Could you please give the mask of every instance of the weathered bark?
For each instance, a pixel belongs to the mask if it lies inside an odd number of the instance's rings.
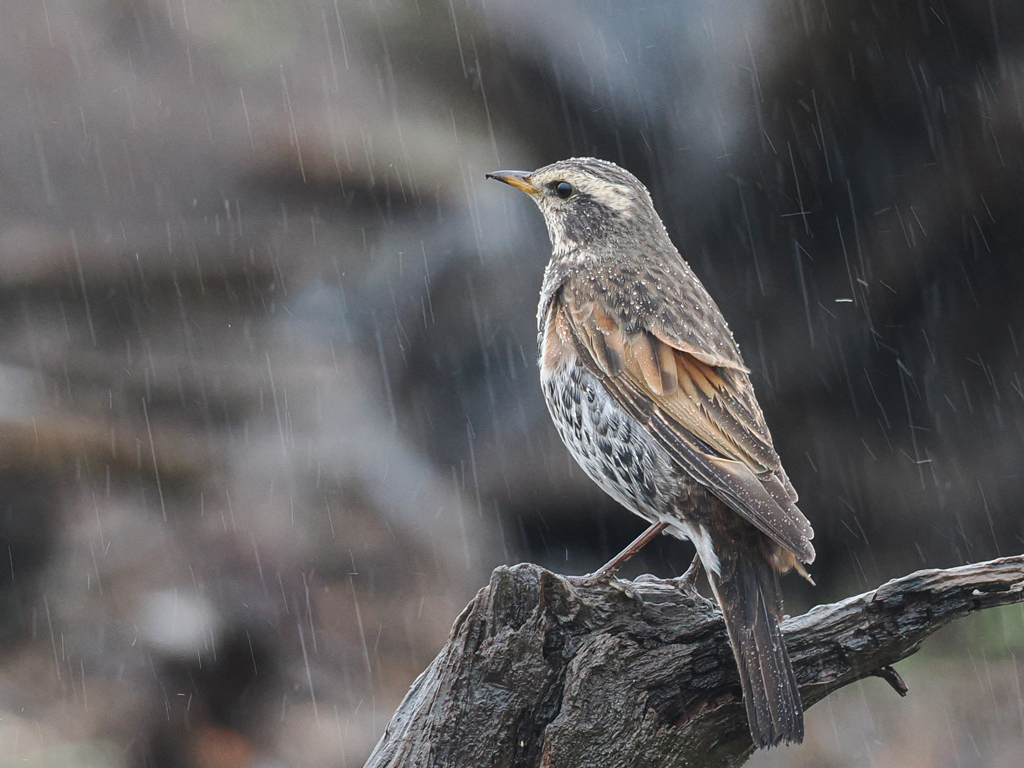
[[[412,685],[365,768],[426,766],[584,768],[622,766],[739,766],[753,750],[746,722],[735,665],[721,617],[713,605],[684,584],[650,579],[587,587],[530,564],[499,568],[455,623],[446,646]],[[871,675],[881,676],[903,694],[903,683],[890,665],[914,653],[926,636],[954,619],[980,609],[1021,601],[1024,588],[1024,555],[945,570],[925,570],[888,582],[875,590],[786,620],[782,625],[806,708],[847,684]]]

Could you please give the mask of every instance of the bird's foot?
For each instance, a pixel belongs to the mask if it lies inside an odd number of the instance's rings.
[[[711,602],[697,591],[696,584],[698,578],[701,572],[702,566],[699,555],[695,555],[693,560],[685,572],[674,580],[676,588],[696,600],[709,603]]]
[[[566,576],[565,578],[575,585],[589,588],[602,584],[614,587],[617,581],[615,575],[618,569],[604,567],[592,573],[581,576]]]
[[[565,576],[567,580],[575,586],[589,588],[599,585],[604,585],[623,594],[628,598],[642,603],[643,601],[631,582],[617,579],[615,575],[618,569],[604,567],[593,573],[582,576]]]
[[[696,582],[700,574],[702,566],[699,555],[695,555],[691,563],[685,572],[675,579],[676,586],[681,589],[687,590],[691,590],[695,589]]]

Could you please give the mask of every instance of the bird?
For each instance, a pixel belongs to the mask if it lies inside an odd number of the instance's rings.
[[[537,315],[540,379],[546,405],[562,441],[588,476],[616,501],[651,524],[645,533],[593,575],[594,581],[609,579],[623,562],[663,531],[692,543],[722,612],[736,662],[752,741],[759,748],[803,741],[803,703],[780,627],[783,610],[780,577],[792,569],[811,580],[803,565],[814,562],[813,528],[796,504],[799,498],[781,463],[754,392],[748,368],[721,311],[672,242],[644,184],[615,163],[593,158],[570,158],[530,172],[498,171],[485,175],[526,193],[541,210],[553,251],[544,273]]]

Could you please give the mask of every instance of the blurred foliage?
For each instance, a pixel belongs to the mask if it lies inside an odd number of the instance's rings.
[[[943,628],[922,649],[920,654],[923,659],[939,658],[944,660],[963,657],[967,648],[971,658],[1024,660],[1024,606],[1012,605],[991,610],[987,610]]]

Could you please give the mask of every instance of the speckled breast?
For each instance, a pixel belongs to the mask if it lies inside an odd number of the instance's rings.
[[[633,512],[654,523],[666,516],[676,517],[675,502],[685,491],[686,484],[672,464],[667,454],[636,421],[622,410],[607,393],[598,379],[574,358],[551,370],[542,371],[542,386],[547,406],[561,438],[583,470],[607,493]]]

